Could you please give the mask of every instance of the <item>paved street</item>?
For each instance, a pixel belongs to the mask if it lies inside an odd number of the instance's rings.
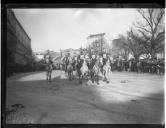
[[[93,124],[100,123],[98,124],[107,123],[109,124],[114,123],[157,123],[161,123],[163,119],[164,111],[164,75],[155,75],[147,73],[143,74],[124,72],[113,72],[110,76],[110,82],[111,83],[107,84],[100,80],[100,85],[95,85],[90,82],[82,85],[78,84],[78,80],[69,81],[63,71],[53,71],[53,80],[51,84],[45,81],[46,77],[44,72],[37,72],[17,74],[12,77],[8,78],[7,83],[7,96],[6,100],[7,108],[11,110],[11,105],[16,104],[20,104],[24,106],[8,116],[7,123],[47,123],[45,124],[53,123],[78,123],[86,124],[88,123]]]

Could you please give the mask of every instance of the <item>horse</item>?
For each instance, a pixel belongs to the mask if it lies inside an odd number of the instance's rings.
[[[109,83],[108,78],[110,74],[111,72],[112,74],[112,72],[109,59],[105,62],[107,63],[103,66],[103,74],[104,78],[103,81],[107,81],[105,82]]]
[[[82,76],[82,77],[86,78],[88,76],[89,72],[89,71],[86,60],[84,58],[82,66],[80,69]]]
[[[99,65],[100,71],[103,75],[103,58],[101,56],[99,59]]]
[[[98,85],[99,83],[99,75],[100,69],[99,64],[99,60],[96,60],[95,64],[91,66],[93,66],[94,67],[90,70],[90,74],[92,82],[93,84],[94,82],[95,81]]]
[[[73,80],[73,61],[71,57],[67,59],[69,59],[69,62],[67,66],[67,71],[69,79],[69,80]]]
[[[79,58],[77,58],[77,61],[76,68],[79,79],[79,84],[80,82],[82,85],[82,80],[86,78],[88,78],[88,72],[89,72],[87,64],[85,60],[86,59],[82,59],[82,60]]]
[[[52,61],[50,59],[46,59],[46,80],[50,82],[51,82],[51,78],[53,67]]]

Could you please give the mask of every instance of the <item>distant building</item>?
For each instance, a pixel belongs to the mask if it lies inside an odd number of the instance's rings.
[[[109,47],[106,41],[104,35],[105,37],[105,33],[101,33],[97,34],[94,34],[87,37],[88,44],[86,45],[88,45],[87,48],[88,49],[90,54],[97,54],[108,53]]]
[[[47,50],[46,51],[40,52],[36,52],[34,53],[36,57],[40,60],[44,59],[44,56],[48,54],[49,54],[52,59],[54,59],[60,56],[60,52],[56,52]]]
[[[27,33],[26,33],[24,29],[17,19],[14,13],[11,9],[7,9],[7,57],[7,63],[10,65],[18,64],[23,66],[27,64],[30,64],[32,60],[32,53],[31,44],[31,40]]]
[[[72,56],[78,56],[76,55],[80,54],[80,50],[78,49],[74,49],[71,48],[62,50],[61,51],[62,56],[64,56],[68,54],[70,54]]]

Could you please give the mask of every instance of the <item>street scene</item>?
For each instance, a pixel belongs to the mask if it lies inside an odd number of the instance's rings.
[[[165,25],[164,23],[165,13],[164,9],[107,9],[68,8],[64,9],[7,9],[7,53],[6,86],[6,123],[9,124],[163,124],[165,119],[164,112],[165,53]]]

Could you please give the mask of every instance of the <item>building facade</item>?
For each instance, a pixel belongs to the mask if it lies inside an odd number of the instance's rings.
[[[24,29],[17,19],[14,13],[11,9],[7,9],[7,62],[9,65],[9,67],[12,63],[12,65],[17,64],[23,66],[31,63],[32,59],[31,38],[30,40],[30,38],[27,33],[26,33]]]
[[[87,38],[88,44],[87,48],[90,54],[99,54],[108,53],[109,49],[109,47],[106,41],[104,35],[105,37],[105,33],[99,33],[101,34],[96,34],[88,36]]]

